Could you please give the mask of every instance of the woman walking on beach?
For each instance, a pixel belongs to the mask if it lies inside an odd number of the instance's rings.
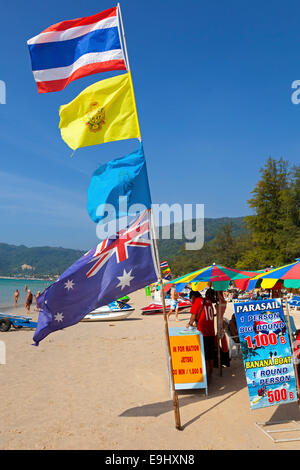
[[[17,306],[19,297],[19,291],[17,288],[14,294],[15,306]]]

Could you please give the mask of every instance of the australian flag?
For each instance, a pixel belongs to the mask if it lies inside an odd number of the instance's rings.
[[[114,237],[104,240],[78,260],[69,268],[37,298],[37,305],[40,310],[38,324],[33,338],[36,345],[52,332],[66,328],[79,322],[86,315],[95,309],[157,281],[158,278],[150,230],[149,212],[145,211],[128,227],[119,231]]]

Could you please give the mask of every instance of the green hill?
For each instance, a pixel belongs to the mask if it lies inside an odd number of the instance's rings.
[[[27,247],[23,245],[18,246],[0,243],[0,276],[32,276],[36,277],[55,276],[59,275],[84,254],[84,251],[71,249],[51,247],[47,246],[43,247]],[[214,239],[219,229],[225,224],[232,223],[233,236],[237,236],[243,232],[243,218],[220,218],[218,219],[205,219],[205,243]],[[158,240],[158,244],[161,260],[167,259],[169,261],[178,255],[184,247],[185,239],[179,240],[174,239],[174,230],[182,229],[181,224],[175,226],[171,223],[170,230],[171,238],[168,240]]]
[[[35,247],[29,248],[23,245],[18,246],[0,243],[0,276],[28,276],[28,275],[37,277],[42,276],[55,276],[60,274],[85,253],[82,251],[62,248],[48,247]]]
[[[238,217],[234,218],[226,217],[221,218],[205,218],[204,229],[204,242],[207,243],[214,239],[221,227],[227,224],[232,224],[232,235],[236,237],[243,234],[247,231],[244,225],[244,217]],[[167,240],[161,239],[162,229],[158,230],[158,246],[161,260],[165,259],[169,261],[180,253],[184,247],[184,245],[188,240],[184,238],[182,240],[174,239],[174,233],[184,233],[182,227],[182,223],[178,224],[171,224],[170,229],[171,239]],[[195,229],[195,220],[193,220],[193,229]]]

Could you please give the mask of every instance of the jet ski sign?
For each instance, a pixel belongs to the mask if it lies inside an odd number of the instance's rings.
[[[285,319],[282,308],[281,299],[272,299],[265,301],[255,301],[235,303],[234,307],[238,330],[251,405],[251,409],[254,409],[297,401],[296,383],[291,348]]]

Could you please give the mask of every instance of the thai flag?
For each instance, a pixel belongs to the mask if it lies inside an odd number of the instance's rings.
[[[167,262],[165,261],[164,261],[160,263],[160,267],[163,269],[164,268],[168,268],[169,267]]]
[[[164,261],[160,263],[161,272],[163,276],[164,279],[168,280],[172,279],[171,270],[168,265],[167,261]]]
[[[61,22],[51,26],[27,42],[30,51],[33,73],[39,93],[59,91],[65,88],[71,81],[96,73],[117,70],[127,70],[121,43],[119,27],[118,8],[114,7],[92,16]]]

